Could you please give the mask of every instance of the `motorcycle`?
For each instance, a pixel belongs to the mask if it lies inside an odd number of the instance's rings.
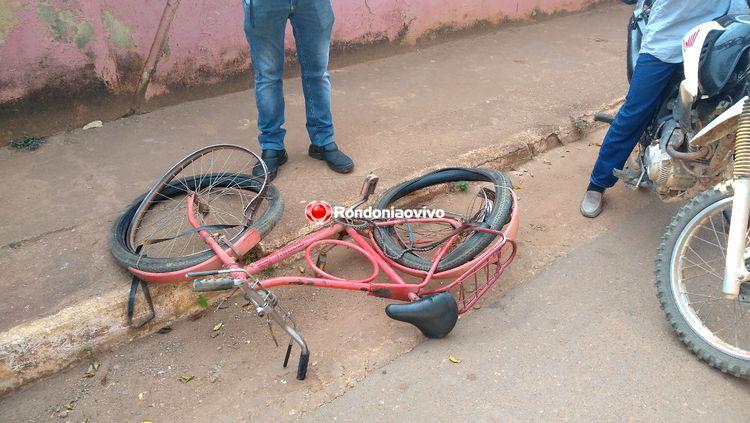
[[[697,26],[688,32],[682,40],[683,67],[666,92],[664,99],[625,167],[614,174],[632,189],[645,188],[655,191],[664,201],[687,200],[668,225],[656,256],[656,280],[657,294],[667,319],[681,341],[696,355],[711,366],[738,377],[750,378],[750,250],[748,218],[750,213],[750,104],[747,100],[750,89],[750,15],[726,15]],[[629,80],[638,56],[643,28],[648,22],[651,0],[640,0],[629,22],[627,66]],[[611,123],[613,117],[600,115],[596,119]]]

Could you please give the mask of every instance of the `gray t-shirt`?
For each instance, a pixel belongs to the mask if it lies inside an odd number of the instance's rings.
[[[648,22],[644,29],[640,53],[651,54],[662,61],[670,63],[682,63],[681,42],[682,38],[693,28],[700,24],[710,21],[727,14],[747,13],[748,9],[746,0],[654,0]],[[643,0],[637,5],[637,10],[642,7]]]

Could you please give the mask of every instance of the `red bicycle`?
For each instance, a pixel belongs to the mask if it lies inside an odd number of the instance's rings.
[[[302,348],[296,378],[305,379],[309,357],[308,348],[288,310],[282,307],[272,288],[285,285],[295,285],[358,291],[403,302],[387,305],[385,312],[393,319],[413,324],[428,338],[443,338],[453,329],[460,314],[469,310],[497,280],[515,257],[516,249],[513,239],[519,229],[517,200],[510,181],[504,173],[489,169],[450,168],[437,170],[397,185],[386,192],[368,209],[361,209],[374,191],[379,179],[373,175],[366,176],[358,201],[347,207],[330,207],[322,202],[323,211],[317,220],[324,221],[318,229],[300,240],[246,264],[245,258],[281,217],[283,205],[280,193],[266,178],[250,176],[254,167],[266,168],[257,155],[242,147],[231,145],[213,145],[190,154],[167,171],[148,192],[136,200],[116,221],[111,239],[113,256],[137,278],[148,283],[173,283],[191,280],[195,291],[241,290],[256,314],[277,324],[291,337],[284,361],[285,368],[294,342]],[[364,257],[372,269],[368,276],[358,279],[338,277],[328,272],[327,254],[333,247],[344,247]],[[307,266],[316,276],[308,277],[303,275],[258,277],[271,266],[298,254],[303,253]]]

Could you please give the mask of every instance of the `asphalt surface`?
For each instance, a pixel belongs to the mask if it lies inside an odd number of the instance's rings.
[[[657,301],[653,284],[653,258],[661,235],[676,207],[656,201],[610,231],[560,259],[536,278],[461,320],[448,339],[423,343],[370,376],[341,397],[304,416],[309,421],[516,421],[520,420],[623,421],[747,421],[750,402],[750,383],[722,374],[699,361],[678,342],[667,323]],[[460,363],[450,362],[449,354],[459,359]]]

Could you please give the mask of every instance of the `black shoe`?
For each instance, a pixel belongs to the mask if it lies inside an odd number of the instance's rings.
[[[309,155],[314,158],[320,160],[324,160],[333,171],[340,173],[348,173],[352,171],[354,166],[353,160],[339,150],[335,143],[331,143],[320,148],[310,144],[309,151]]]
[[[277,175],[280,166],[287,162],[288,156],[285,150],[262,150],[261,158],[265,162],[268,172],[269,181],[274,179]],[[263,173],[263,168],[258,164],[253,167],[252,175],[255,177],[262,177]]]

